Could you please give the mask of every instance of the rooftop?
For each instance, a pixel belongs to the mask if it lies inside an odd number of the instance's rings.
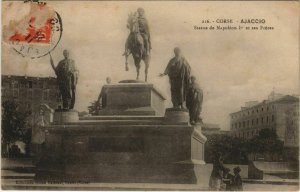
[[[274,91],[269,95],[267,100],[263,100],[262,102],[254,101],[250,101],[245,103],[245,106],[242,106],[240,110],[236,112],[230,113],[233,114],[238,113],[238,112],[246,110],[250,108],[252,108],[267,104],[274,103],[288,103],[299,102],[299,96],[295,95],[286,95],[275,93],[274,94]]]

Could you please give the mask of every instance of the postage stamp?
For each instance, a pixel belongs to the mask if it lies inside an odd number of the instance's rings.
[[[18,53],[24,57],[28,57],[32,59],[39,58],[44,56],[51,52],[58,44],[62,36],[63,27],[62,26],[62,20],[59,14],[53,9],[45,3],[35,2],[28,1],[30,2],[15,2],[24,4],[24,6],[21,6],[27,14],[26,14],[20,19],[11,20],[10,24],[3,27],[4,42],[9,43],[13,49]]]

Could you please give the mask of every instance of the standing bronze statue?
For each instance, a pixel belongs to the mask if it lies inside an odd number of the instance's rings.
[[[175,108],[184,108],[184,103],[186,100],[186,98],[189,86],[190,74],[191,70],[190,66],[185,58],[182,56],[181,51],[177,46],[174,50],[175,57],[170,60],[164,72],[165,73],[160,74],[161,77],[168,74],[171,86],[171,94],[173,106]]]
[[[144,9],[142,8],[138,8],[137,12],[133,14],[129,14],[127,24],[127,28],[129,28],[130,32],[130,33],[125,44],[125,51],[123,55],[125,56],[126,62],[125,61],[126,66],[125,68],[127,72],[129,70],[128,65],[128,57],[131,53],[132,54],[136,68],[137,74],[136,80],[137,79],[138,81],[139,77],[140,64],[142,60],[143,60],[145,64],[145,81],[147,81],[148,70],[150,61],[150,53],[151,47],[150,34],[148,22],[145,16]]]
[[[186,102],[187,107],[189,110],[190,122],[191,124],[202,123],[202,119],[200,116],[200,115],[202,108],[203,96],[203,92],[199,85],[196,82],[196,78],[193,76],[191,76],[191,81],[188,92]]]
[[[51,54],[49,54],[50,56],[50,62],[52,67],[56,74],[60,92],[62,97],[63,105],[63,109],[66,110],[72,109],[74,108],[75,100],[76,87],[78,79],[78,71],[76,68],[74,60],[70,59],[69,56],[69,51],[65,50],[63,51],[64,59],[60,61],[56,67],[55,68],[54,63]]]

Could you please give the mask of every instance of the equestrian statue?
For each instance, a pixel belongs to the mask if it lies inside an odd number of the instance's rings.
[[[136,79],[138,80],[139,78],[139,74],[141,65],[141,61],[143,60],[145,64],[145,80],[147,83],[148,67],[149,69],[150,57],[151,45],[149,28],[147,18],[146,20],[144,12],[145,13],[143,8],[139,8],[138,7],[137,12],[128,14],[127,27],[130,31],[129,35],[125,44],[125,51],[123,55],[124,55],[126,60],[125,65],[125,70],[127,71],[129,70],[128,63],[128,57],[131,53],[132,54],[134,61],[134,63],[136,67],[137,75]]]

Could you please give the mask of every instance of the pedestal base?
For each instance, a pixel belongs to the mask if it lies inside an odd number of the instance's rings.
[[[99,111],[98,115],[146,115],[151,116],[156,115],[163,116],[165,111],[164,104],[165,99],[159,91],[151,84],[146,83],[142,83],[135,81],[123,81],[122,83],[116,84],[104,85],[101,91],[103,109]]]
[[[55,111],[53,117],[53,123],[58,124],[62,123],[75,122],[79,121],[79,116],[77,111],[73,110],[68,110],[70,111]]]
[[[97,116],[83,117],[78,122],[78,116],[77,112],[56,112],[54,115],[54,123],[44,128],[48,134],[46,135],[45,148],[42,157],[36,168],[36,180],[68,181],[107,182],[118,183],[122,182],[135,183],[163,183],[194,184],[199,183],[196,167],[204,164],[204,144],[206,139],[198,129],[189,124],[189,116],[187,110],[177,109],[170,109],[164,110],[163,103],[164,98],[149,84],[123,84],[107,86],[102,93],[106,96],[106,105],[102,116]],[[148,112],[142,117],[141,112]]]
[[[188,110],[184,109],[171,108],[167,108],[169,109],[166,109],[165,116],[165,121],[169,122],[178,123],[188,123],[189,121],[189,115]]]
[[[150,117],[152,124],[150,125],[147,117],[142,118],[130,116],[127,118],[123,117],[107,120],[102,115],[101,120],[86,120],[82,119],[77,122],[64,123],[63,125],[51,125],[46,127],[47,131],[45,150],[43,156],[37,166],[36,179],[41,180],[72,181],[107,182],[150,183],[187,183],[194,184],[199,182],[197,179],[195,165],[200,165],[204,163],[204,144],[206,139],[202,137],[198,130],[187,123],[169,124],[162,117]]]

